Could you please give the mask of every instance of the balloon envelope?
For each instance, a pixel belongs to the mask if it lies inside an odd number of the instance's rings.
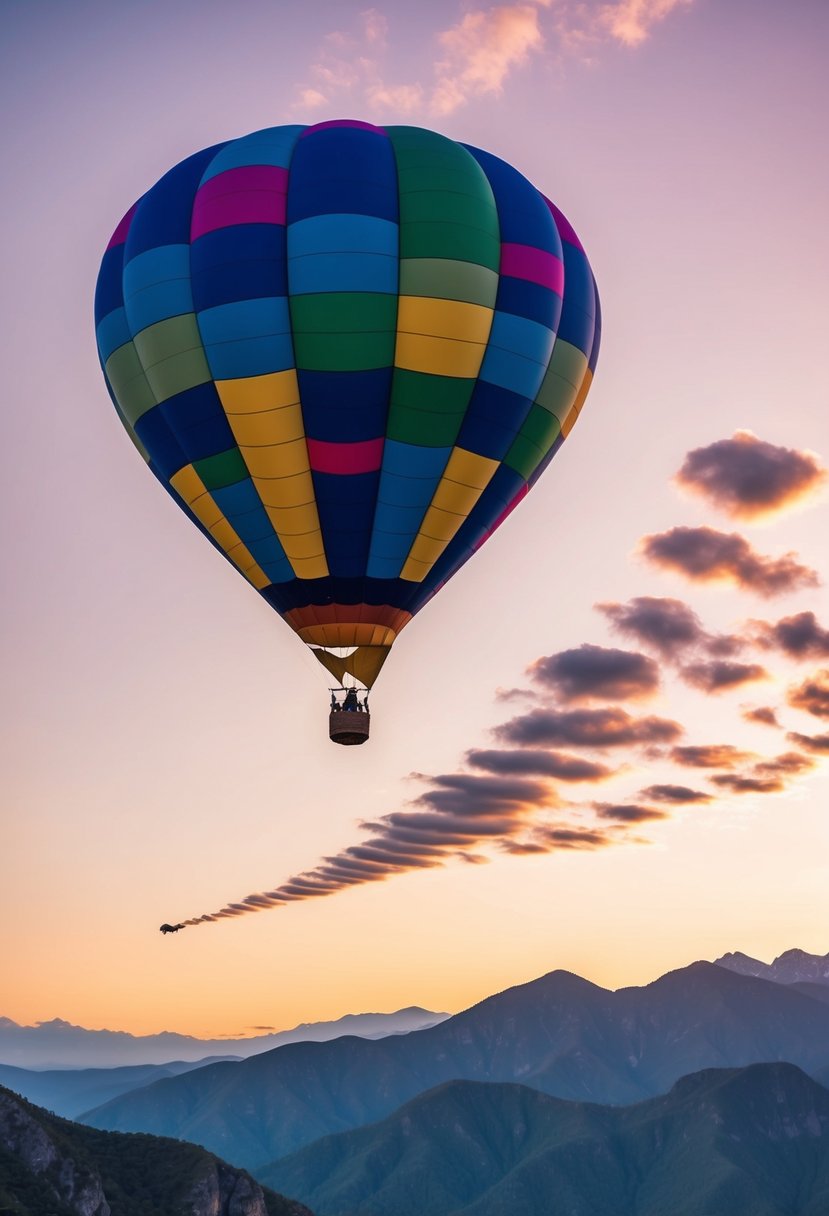
[[[173,168],[133,206],[118,226],[103,257],[94,304],[99,354],[113,402],[125,427],[151,470],[205,535],[220,549],[340,681],[348,673],[369,686],[406,623],[490,536],[538,479],[574,424],[590,386],[599,348],[600,316],[594,279],[580,242],[561,212],[518,172],[494,156],[417,127],[377,127],[349,120],[266,129],[201,151]]]

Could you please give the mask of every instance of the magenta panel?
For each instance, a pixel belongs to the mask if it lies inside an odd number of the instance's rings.
[[[578,237],[569,222],[563,214],[550,200],[542,195],[555,221],[556,225],[562,240],[574,246],[584,253],[583,247]]]
[[[535,247],[512,243],[502,243],[501,250],[500,274],[531,281],[551,289],[559,295],[563,295],[564,285],[564,269],[562,261],[553,254]]]
[[[319,131],[334,128],[352,128],[366,130],[386,135],[385,129],[363,121],[346,119],[344,120],[331,120],[310,126],[303,131],[300,138],[305,138]]]
[[[199,188],[194,201],[191,229],[191,240],[216,229],[236,224],[253,223],[286,224],[286,197],[288,173],[283,167],[255,165],[231,169],[210,179]]]
[[[310,468],[315,472],[349,475],[376,471],[380,469],[382,461],[384,438],[380,438],[354,443],[343,443],[329,442],[307,439]]]
[[[124,216],[116,228],[108,244],[107,249],[125,243],[131,222],[138,205],[137,201],[128,211]]]

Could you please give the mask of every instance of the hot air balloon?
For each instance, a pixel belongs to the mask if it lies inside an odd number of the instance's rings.
[[[573,427],[591,384],[600,341],[600,314],[594,279],[580,242],[562,213],[516,170],[497,157],[427,130],[346,120],[265,129],[200,151],[172,168],[126,213],[105,250],[96,290],[95,313],[98,349],[106,383],[121,421],[152,472],[205,536],[235,565],[334,677],[329,732],[337,742],[362,743],[368,734],[367,696],[394,642],[410,620],[496,530],[535,483]]]

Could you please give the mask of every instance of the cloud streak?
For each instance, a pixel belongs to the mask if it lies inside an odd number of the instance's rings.
[[[682,735],[683,729],[677,722],[655,716],[633,717],[619,707],[604,707],[593,709],[560,710],[553,708],[537,708],[496,728],[494,734],[499,740],[521,746],[568,746],[600,749],[672,743]]]
[[[554,693],[561,702],[568,703],[597,699],[604,699],[613,701],[642,699],[651,696],[658,690],[660,681],[658,666],[654,660],[640,653],[585,644],[536,660],[527,671],[535,683]]]
[[[693,582],[729,582],[742,590],[751,591],[767,598],[818,585],[819,580],[815,571],[799,562],[792,552],[776,558],[760,554],[738,533],[724,533],[708,527],[691,527],[677,526],[664,533],[645,536],[640,543],[640,551],[647,561],[661,569],[678,573]]]

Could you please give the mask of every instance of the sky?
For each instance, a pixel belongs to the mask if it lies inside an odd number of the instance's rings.
[[[766,959],[793,945],[825,954],[829,785],[829,518],[826,308],[828,168],[823,147],[829,8],[820,0],[605,0],[388,4],[239,2],[7,3],[0,89],[11,122],[4,127],[2,505],[4,523],[0,865],[0,1014],[25,1024],[57,1017],[90,1027],[232,1035],[414,1004],[450,1011],[561,966],[608,987],[647,982],[674,967],[737,948]],[[296,637],[176,510],[135,453],[110,405],[96,357],[91,304],[101,254],[119,217],[167,168],[199,148],[267,126],[341,117],[426,126],[507,158],[565,211],[585,244],[603,301],[603,343],[593,388],[574,432],[538,485],[504,526],[405,631],[372,695],[372,739],[365,748],[337,749],[327,740],[327,678]],[[225,910],[235,912],[163,939],[156,927]]]

